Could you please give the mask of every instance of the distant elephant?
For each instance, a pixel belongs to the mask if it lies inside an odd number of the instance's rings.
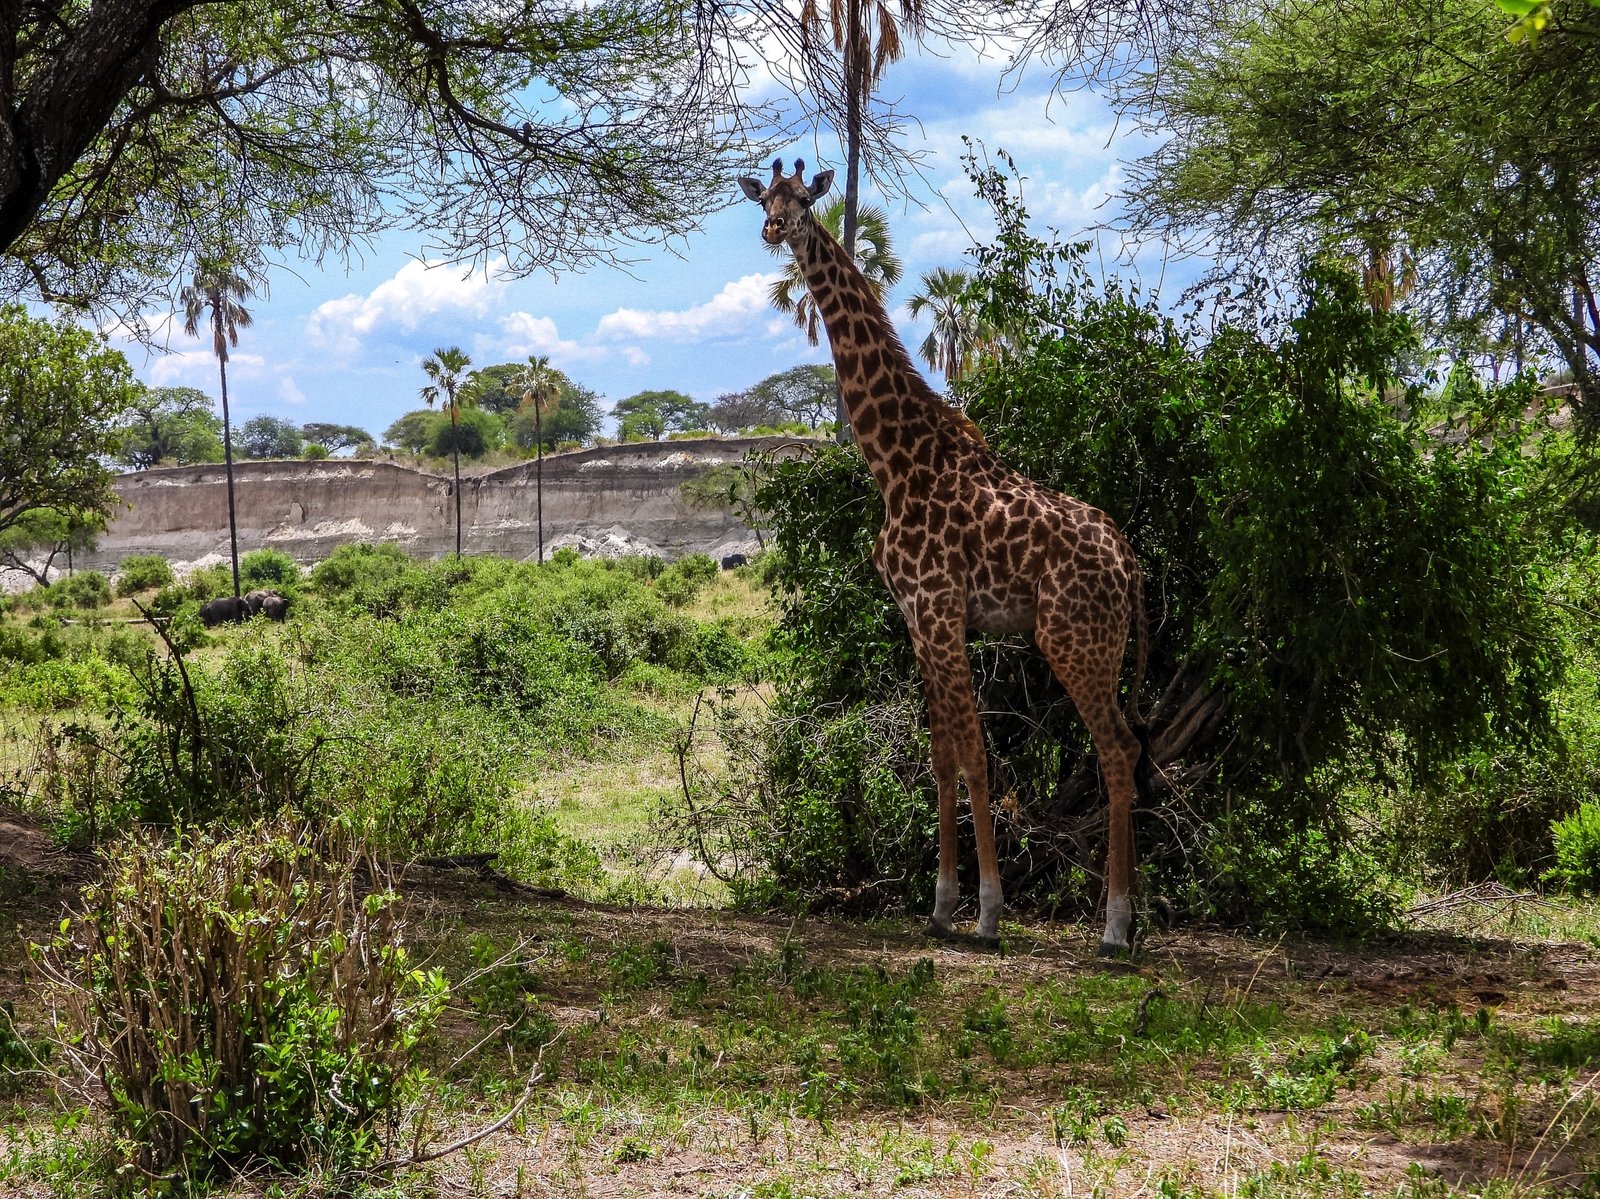
[[[260,612],[264,601],[272,596],[279,595],[276,591],[269,589],[257,589],[249,592],[243,597],[252,615]]]
[[[231,596],[211,600],[201,606],[201,616],[206,627],[213,627],[228,622],[242,622],[247,620],[252,613],[245,599]]]
[[[281,595],[274,593],[267,596],[262,603],[260,609],[270,620],[281,622],[286,619],[287,607],[287,599]]]
[[[721,568],[726,571],[734,569],[738,567],[746,565],[748,560],[745,554],[740,553],[736,553],[725,556],[721,559]]]

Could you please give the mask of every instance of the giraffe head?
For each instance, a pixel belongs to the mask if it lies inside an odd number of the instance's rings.
[[[763,240],[769,245],[775,246],[791,238],[802,229],[809,210],[816,199],[826,193],[833,180],[834,173],[831,169],[819,172],[808,186],[803,180],[804,160],[796,159],[793,176],[783,176],[782,162],[780,158],[773,163],[771,183],[764,187],[755,178],[743,177],[738,181],[749,199],[762,205],[766,215],[762,231]]]

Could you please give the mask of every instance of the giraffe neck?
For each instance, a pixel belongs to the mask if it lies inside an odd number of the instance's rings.
[[[808,289],[827,330],[842,395],[855,437],[881,489],[888,495],[891,481],[906,473],[910,461],[902,452],[950,422],[964,423],[960,415],[939,400],[915,366],[864,275],[828,231],[814,217],[804,222],[791,244]]]

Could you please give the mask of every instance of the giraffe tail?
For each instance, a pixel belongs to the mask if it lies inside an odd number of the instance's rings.
[[[1143,572],[1135,561],[1132,573],[1132,609],[1130,615],[1131,634],[1135,645],[1135,661],[1126,714],[1129,725],[1139,742],[1140,752],[1135,769],[1135,785],[1141,797],[1149,797],[1157,770],[1155,764],[1148,726],[1140,711],[1140,698],[1147,668],[1149,631],[1148,614],[1145,603]]]

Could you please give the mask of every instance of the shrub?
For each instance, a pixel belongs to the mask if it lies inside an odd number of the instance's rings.
[[[1556,864],[1546,875],[1546,879],[1570,891],[1586,894],[1600,893],[1600,803],[1590,801],[1582,804],[1570,815],[1553,823],[1552,832]]]
[[[118,568],[116,589],[119,596],[128,596],[142,591],[168,586],[175,580],[170,565],[165,558],[159,555],[134,555],[123,559]]]
[[[717,578],[720,570],[719,564],[706,553],[691,553],[678,560],[674,565],[685,578],[700,584],[708,583]]]
[[[70,606],[85,609],[97,609],[110,603],[112,599],[111,587],[105,575],[97,571],[82,571],[49,585],[49,601],[54,608]]]
[[[57,989],[64,1020],[59,1047],[104,1086],[118,1132],[135,1147],[135,1163],[145,1174],[186,1173],[212,1179],[260,1164],[281,1168],[316,1163],[339,1169],[371,1163],[394,1140],[403,1107],[424,1085],[415,1052],[443,1009],[448,992],[440,974],[414,969],[403,945],[396,898],[377,864],[320,844],[300,845],[300,831],[283,821],[253,827],[226,841],[185,833],[169,846],[140,836],[110,850],[101,880],[85,889],[82,913],[35,960]]]
[[[329,456],[329,450],[323,445],[313,442],[306,444],[303,454],[304,459],[310,461],[326,460]]]
[[[332,554],[314,567],[310,575],[311,586],[321,596],[334,597],[347,595],[358,588],[386,581],[414,566],[414,562],[404,550],[392,543],[371,544],[363,543],[349,543],[336,548]]]
[[[64,643],[56,630],[43,630],[36,636],[31,635],[15,625],[0,623],[0,662],[8,662],[19,665],[29,665],[60,656],[64,651]]]
[[[129,820],[165,824],[235,820],[273,814],[306,803],[312,793],[324,729],[303,671],[296,670],[267,644],[238,643],[212,672],[152,658],[135,676],[141,691],[137,701],[127,706],[110,733],[107,746],[124,765],[119,812],[107,815],[109,828]]]
[[[655,592],[664,602],[673,607],[683,607],[692,602],[701,589],[701,585],[689,579],[675,567],[668,567],[655,582]]]
[[[233,595],[233,583],[231,566],[227,561],[191,570],[184,581],[184,586],[192,597],[201,603],[216,598]]]
[[[264,548],[246,553],[240,560],[240,584],[242,592],[266,588],[278,590],[282,592],[292,591],[300,582],[301,574],[300,567],[292,557],[280,550]]]
[[[158,589],[145,606],[152,615],[161,616],[171,616],[181,605],[194,599],[193,594],[188,585],[170,584]]]

